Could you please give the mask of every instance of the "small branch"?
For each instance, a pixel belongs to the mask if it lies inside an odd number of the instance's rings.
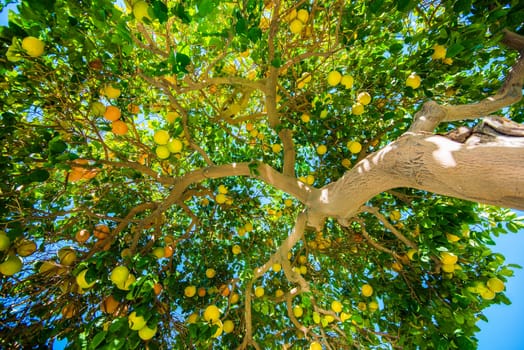
[[[390,231],[401,241],[406,245],[411,248],[416,249],[418,249],[417,245],[413,242],[407,238],[390,223],[385,216],[381,214],[377,208],[367,206],[363,206],[362,209],[365,212],[371,213]]]

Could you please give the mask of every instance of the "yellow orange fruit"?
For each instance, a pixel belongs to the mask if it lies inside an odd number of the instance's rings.
[[[129,273],[128,277],[125,282],[117,284],[116,285],[118,289],[126,291],[130,290],[130,286],[136,281],[136,277],[131,273]]]
[[[126,266],[118,266],[114,268],[113,269],[110,274],[110,280],[115,284],[120,284],[124,283],[127,279],[129,275],[130,271],[129,270]]]
[[[232,248],[232,253],[235,255],[237,255],[241,253],[241,247],[238,245],[234,245]]]
[[[157,326],[153,327],[155,328],[150,328],[147,326],[145,326],[138,331],[138,335],[141,339],[146,341],[152,339],[156,333],[157,331]]]
[[[137,20],[141,21],[145,18],[150,19],[152,18],[149,16],[149,6],[147,2],[141,0],[136,2],[133,6],[133,10],[132,11],[134,16]]]
[[[41,56],[44,52],[45,45],[44,42],[37,38],[30,36],[23,38],[21,45],[28,55],[32,57],[37,57]]]
[[[234,322],[231,320],[225,320],[223,323],[223,331],[226,333],[231,333],[234,329]]]
[[[458,259],[458,257],[454,254],[450,252],[441,252],[440,255],[440,259],[442,263],[443,264],[448,265],[452,265],[457,263]]]
[[[486,286],[492,291],[496,293],[499,293],[503,291],[505,287],[504,282],[501,280],[495,277],[492,278],[491,278],[486,282]]]
[[[76,281],[79,287],[83,289],[87,289],[93,286],[96,282],[96,280],[90,281],[92,282],[87,282],[86,278],[86,274],[88,271],[88,269],[83,269],[76,277]]]
[[[168,142],[170,138],[168,131],[164,130],[157,130],[154,134],[153,138],[155,143],[159,145],[167,145]]]
[[[421,86],[421,80],[420,76],[415,73],[411,73],[406,80],[406,86],[416,89]]]
[[[301,306],[297,305],[295,305],[292,310],[293,311],[293,315],[297,318],[298,318],[302,317],[303,313],[303,308]]]
[[[169,158],[170,154],[171,154],[167,146],[161,145],[160,145],[156,147],[155,152],[155,153],[159,159],[165,159]]]
[[[133,311],[128,317],[128,324],[130,329],[133,330],[139,330],[146,326],[146,321],[144,317],[140,315],[141,316],[137,315],[136,311]]]
[[[371,285],[367,284],[364,284],[361,289],[361,291],[362,295],[366,297],[370,297],[373,293],[373,289]]]
[[[354,78],[350,75],[343,75],[340,82],[346,89],[351,89],[353,86],[354,82]]]
[[[196,295],[196,286],[192,285],[188,286],[186,286],[184,290],[184,295],[187,297],[194,297],[192,296]]]
[[[431,58],[435,60],[440,59],[444,59],[446,55],[446,47],[442,45],[434,45],[433,48],[434,51],[431,57]]]
[[[255,296],[260,298],[260,297],[264,296],[265,292],[264,288],[261,286],[259,286],[255,288]]]
[[[216,273],[216,270],[212,268],[208,268],[205,273],[207,278],[211,278],[215,277]]]
[[[331,310],[332,310],[336,313],[338,313],[342,311],[343,306],[341,302],[336,300],[331,303]]]
[[[322,345],[319,343],[315,341],[310,344],[309,350],[322,350]]]
[[[181,152],[183,147],[183,143],[178,139],[172,139],[167,143],[167,147],[170,152],[173,153],[179,153]]]
[[[9,249],[10,245],[11,244],[10,239],[4,231],[0,231],[0,251],[6,251]]]
[[[358,103],[353,104],[351,110],[353,115],[360,115],[364,113],[364,107],[361,103],[357,102]]]
[[[357,154],[361,152],[362,148],[362,145],[357,141],[350,141],[347,143],[347,147],[349,151],[353,154]]]
[[[371,101],[371,97],[369,93],[367,92],[362,92],[358,94],[357,99],[358,102],[363,105],[368,105]]]
[[[342,76],[340,72],[336,71],[332,71],[328,73],[327,77],[327,81],[330,86],[335,86],[339,84],[342,78]]]
[[[376,301],[372,301],[370,302],[369,302],[368,306],[368,310],[371,312],[373,312],[379,309],[379,305]]]
[[[112,86],[111,84],[106,84],[102,90],[102,94],[111,99],[117,98],[120,96],[121,92],[121,90]]]
[[[214,305],[209,305],[205,310],[203,316],[205,320],[206,321],[212,323],[213,323],[219,320],[220,316],[220,312],[221,313],[218,307]]]
[[[319,145],[316,150],[318,155],[324,155],[327,151],[327,147],[324,145]]]
[[[165,118],[167,122],[172,123],[178,118],[179,118],[179,114],[177,112],[171,111],[169,112],[167,112]]]
[[[19,256],[13,255],[8,255],[7,259],[0,263],[0,274],[6,275],[7,276],[11,276],[21,271],[23,266],[23,260]]]
[[[304,23],[301,21],[297,19],[295,19],[289,24],[289,28],[291,32],[295,34],[299,34],[303,29],[304,27]]]
[[[31,255],[36,251],[37,246],[35,242],[30,240],[24,239],[23,240],[19,242],[16,246],[16,251],[19,256],[24,257]]]
[[[75,250],[69,247],[64,247],[59,250],[57,254],[59,258],[61,264],[66,266],[70,266],[76,261],[77,257]]]

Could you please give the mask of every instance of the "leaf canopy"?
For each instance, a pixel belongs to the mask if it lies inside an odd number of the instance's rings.
[[[306,348],[315,341],[335,349],[356,348],[384,349],[399,348],[474,349],[482,310],[495,303],[509,303],[503,292],[491,293],[486,283],[495,278],[504,281],[514,273],[501,254],[492,252],[493,236],[522,229],[522,223],[512,212],[411,189],[399,189],[376,195],[347,227],[329,218],[320,232],[308,228],[296,245],[277,261],[274,254],[293,231],[304,205],[281,181],[261,181],[266,165],[298,180],[301,186],[321,187],[338,179],[360,160],[404,134],[424,100],[457,104],[477,101],[492,94],[501,86],[501,77],[516,57],[500,43],[503,28],[523,32],[524,8],[513,1],[316,1],[204,0],[170,1],[21,1],[0,31],[1,112],[0,117],[0,225],[12,244],[0,253],[2,262],[12,255],[23,256],[23,270],[0,278],[0,346],[14,348],[49,344],[58,339],[67,339],[68,348],[141,348],[146,341],[149,348]],[[132,311],[157,333],[149,340],[143,340],[127,319]],[[28,35],[40,39],[45,45],[44,54],[32,58],[22,42]],[[115,267],[124,265],[136,279],[116,285],[108,278]],[[119,135],[106,107],[117,107],[128,130]],[[524,121],[521,102],[504,111],[516,122]],[[205,321],[207,306],[217,305],[221,323]],[[458,261],[442,271],[442,252],[456,254]],[[353,108],[363,91],[372,98],[359,114]],[[406,87],[406,79],[414,72],[420,77],[420,88]],[[22,247],[24,242],[35,241],[38,250],[24,257]],[[432,59],[435,44],[446,47],[445,59]],[[155,142],[154,133],[160,129],[168,132],[168,142]],[[339,71],[342,81],[331,85],[326,78],[331,71]],[[229,333],[221,330],[227,319],[235,325]],[[330,310],[334,300],[342,304],[342,312]],[[454,128],[457,124],[440,126],[439,133]],[[256,287],[263,287],[263,296],[255,296]],[[299,306],[304,313],[299,317],[293,310]]]

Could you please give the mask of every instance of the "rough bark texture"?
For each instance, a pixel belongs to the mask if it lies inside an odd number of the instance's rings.
[[[442,106],[432,101],[427,102],[417,114],[409,131],[384,148],[366,157],[340,179],[320,189],[311,191],[306,203],[311,209],[308,214],[308,225],[320,228],[325,217],[334,217],[343,223],[358,213],[362,205],[379,193],[398,187],[409,187],[481,203],[524,210],[524,127],[505,118],[487,115],[522,99],[522,88],[524,81],[524,37],[506,31],[504,41],[510,47],[519,51],[520,55],[517,61],[508,74],[503,86],[496,94],[477,103],[458,106]],[[481,123],[472,129],[462,127],[446,135],[433,134],[433,130],[441,123],[465,119],[471,119],[485,117]]]
[[[421,133],[413,134],[406,134],[383,149],[369,156],[337,181],[313,193],[308,203],[314,211],[343,220],[352,217],[364,203],[376,195],[390,189],[400,187],[409,187],[473,201],[500,206],[524,209],[524,137],[504,136],[495,136],[483,133],[478,129],[463,143],[456,142],[445,136]]]

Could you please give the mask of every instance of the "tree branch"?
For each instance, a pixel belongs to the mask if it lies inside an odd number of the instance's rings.
[[[308,225],[320,228],[325,217],[330,216],[337,218],[344,224],[347,220],[358,213],[361,206],[376,195],[391,189],[401,187],[409,187],[472,201],[499,206],[524,209],[524,143],[524,137],[492,136],[480,138],[474,134],[466,143],[460,143],[443,136],[423,133],[407,133],[387,146],[365,158],[338,180],[320,189],[311,191],[307,204],[311,209],[308,213]]]

